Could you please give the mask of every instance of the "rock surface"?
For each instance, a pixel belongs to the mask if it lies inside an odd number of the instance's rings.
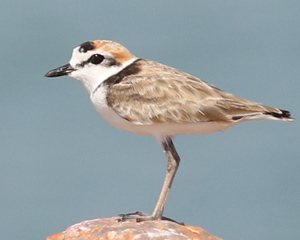
[[[221,239],[210,234],[198,227],[183,225],[178,224],[174,222],[163,220],[136,222],[117,222],[121,217],[112,217],[114,218],[109,218],[89,220],[71,226],[64,231],[60,233],[55,234],[48,237],[47,240],[121,240],[130,239],[139,240],[144,239],[162,240],[166,239],[171,240],[185,240],[189,239],[198,240],[221,240]]]

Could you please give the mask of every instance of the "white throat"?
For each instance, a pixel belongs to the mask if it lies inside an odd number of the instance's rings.
[[[96,88],[104,81],[110,77],[116,74],[122,70],[125,66],[121,65],[122,66],[115,66],[109,67],[97,65],[95,66],[88,66],[78,70],[72,72],[69,76],[76,79],[82,84],[89,94],[93,93]]]
[[[82,84],[89,94],[93,93],[96,88],[104,81],[110,77],[116,74],[135,61],[138,58],[133,58],[119,65],[108,66],[99,64],[98,65],[94,65],[90,63],[85,65],[82,67],[77,63],[80,63],[89,57],[90,53],[79,53],[76,47],[73,52],[73,55],[69,63],[76,70],[70,73],[69,76],[78,80]]]

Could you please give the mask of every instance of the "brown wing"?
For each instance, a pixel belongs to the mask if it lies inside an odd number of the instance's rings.
[[[138,73],[125,77],[117,83],[110,86],[107,93],[107,102],[120,116],[132,122],[144,124],[163,123],[180,123],[208,121],[229,121],[238,119],[244,116],[254,115],[264,113],[271,111],[280,113],[279,109],[270,108],[235,96],[225,92],[207,83],[188,74],[167,66],[152,61],[144,60],[140,60],[135,63],[140,70]]]

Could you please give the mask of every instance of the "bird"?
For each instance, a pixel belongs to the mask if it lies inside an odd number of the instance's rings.
[[[152,213],[148,214],[138,212],[136,213],[122,215],[124,221],[130,220],[137,221],[158,220],[163,219],[164,208],[176,173],[180,163],[180,158],[173,143],[174,137],[178,135],[191,134],[210,134],[215,132],[224,131],[242,122],[257,120],[281,120],[290,122],[294,120],[289,111],[267,106],[241,98],[220,89],[192,75],[169,66],[153,61],[136,57],[124,46],[116,42],[108,40],[91,40],[83,43],[73,49],[72,56],[67,64],[49,71],[44,76],[53,77],[68,76],[79,81],[87,91],[95,108],[104,119],[114,127],[139,135],[152,135],[162,147],[167,159],[167,171],[159,197]]]

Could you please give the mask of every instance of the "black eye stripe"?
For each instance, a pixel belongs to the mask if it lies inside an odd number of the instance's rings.
[[[100,64],[107,67],[116,66],[120,66],[121,64],[115,59],[111,57],[104,57],[103,55],[99,54],[93,54],[88,60],[84,61],[79,64],[75,65],[79,68],[83,68],[86,65],[90,63],[94,65],[98,65]]]

